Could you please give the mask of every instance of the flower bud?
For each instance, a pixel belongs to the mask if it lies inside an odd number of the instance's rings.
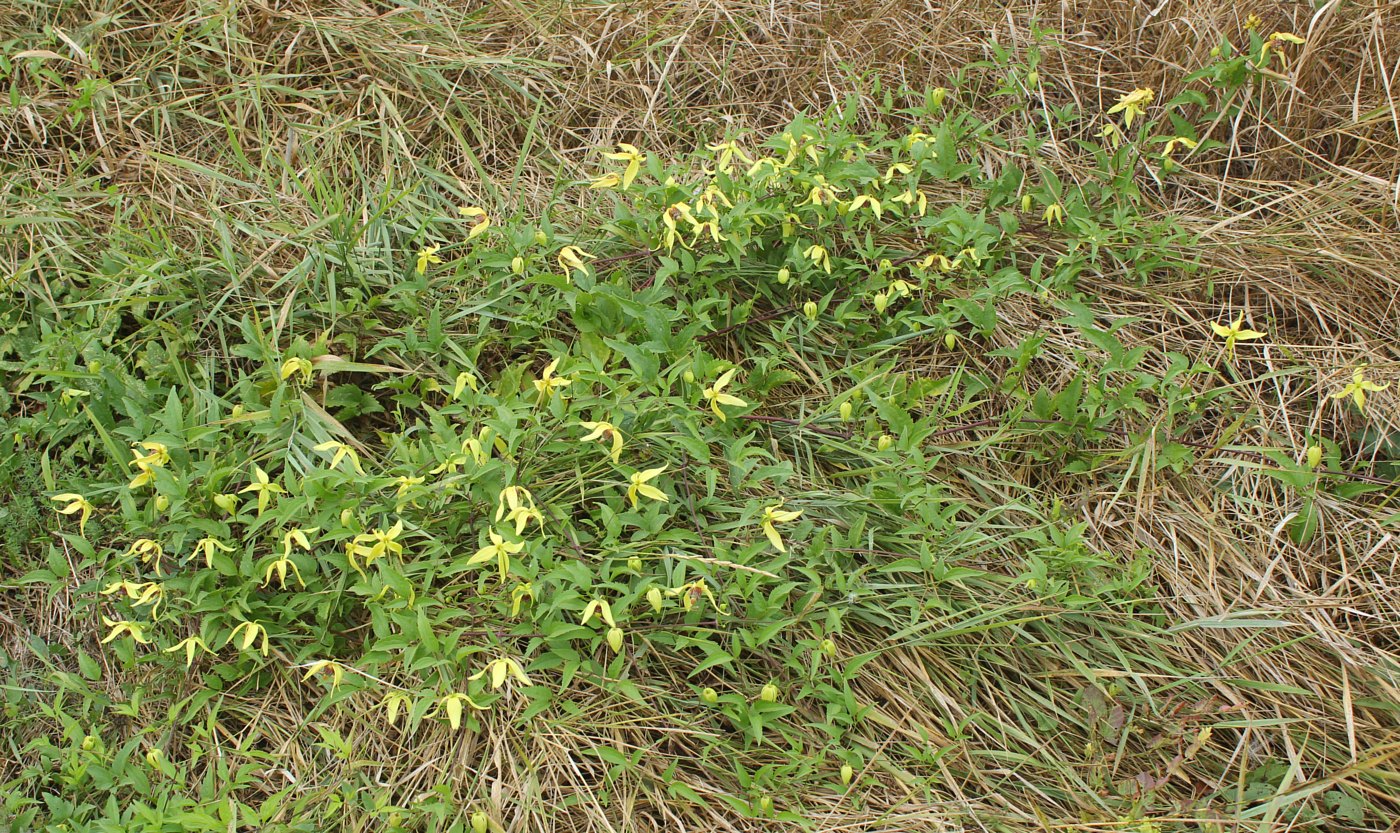
[[[1039,78],[1038,72],[1032,71],[1027,76],[1027,85],[1030,87],[1038,86]]]
[[[779,690],[777,686],[771,682],[763,686],[760,692],[760,700],[768,703],[776,702],[779,696]]]
[[[718,699],[718,695],[714,688],[707,687],[702,690],[700,698],[705,704],[713,705],[717,703]]]
[[[145,759],[148,765],[153,768],[159,768],[162,758],[162,754],[159,748],[153,747],[146,752]]]
[[[1310,469],[1315,469],[1322,463],[1323,448],[1318,445],[1314,445],[1308,448],[1306,457],[1307,467]]]
[[[945,347],[949,350],[954,350],[957,346],[957,335],[955,331],[950,331],[944,335],[944,341]]]
[[[533,240],[536,245],[545,245],[548,241],[548,236],[541,230],[536,230],[533,237]]]
[[[646,592],[646,599],[655,612],[660,612],[664,606],[663,594],[659,588],[653,587]]]
[[[839,409],[840,417],[843,421],[848,421],[851,419],[853,411],[853,407],[851,402],[847,401],[841,404]]]
[[[790,279],[790,271],[788,268],[784,267],[777,272],[777,280],[779,284],[786,284]]]
[[[511,262],[511,271],[516,275],[523,275],[525,271],[525,263],[524,258],[520,256],[515,256]]]
[[[1030,212],[1032,205],[1032,199],[1030,194],[1024,194],[1021,199],[1021,210],[1023,213]]]
[[[88,735],[84,737],[81,745],[82,751],[92,751],[97,746],[98,738],[92,735]]]
[[[213,502],[220,508],[230,515],[236,514],[237,500],[236,495],[224,493],[225,494],[217,494],[213,496]]]
[[[642,559],[636,556],[633,556],[628,559],[627,563],[628,569],[634,572],[641,572],[643,565]]]
[[[608,632],[606,637],[608,645],[612,649],[614,653],[620,653],[623,646],[624,638],[624,631],[618,627],[612,627]]]
[[[815,321],[818,313],[818,308],[816,303],[812,301],[808,301],[803,306],[803,314],[810,320]]]
[[[830,638],[824,638],[820,644],[820,649],[822,653],[830,657],[834,657],[836,653],[837,649],[836,643]]]
[[[481,810],[477,810],[472,814],[470,822],[472,833],[488,833],[489,829],[489,819],[486,813]]]
[[[875,293],[874,300],[874,305],[876,312],[882,314],[886,309],[888,305],[888,297],[885,292]]]
[[[683,372],[682,379],[687,384],[694,384],[696,380],[696,376],[692,370],[687,369]]]
[[[843,764],[840,770],[840,780],[843,785],[849,785],[853,779],[854,773],[853,767],[849,764]]]
[[[164,495],[157,495],[154,499],[153,503],[155,508],[158,513],[164,513],[169,507],[170,501],[168,497]]]
[[[764,795],[759,799],[759,808],[760,812],[766,815],[772,813],[774,808],[774,802],[771,796]]]
[[[244,407],[241,403],[235,405],[230,412],[230,419],[237,419],[243,415],[244,411]]]
[[[943,105],[947,92],[947,88],[939,87],[932,90],[932,103],[935,108],[939,108]]]
[[[884,451],[891,447],[894,439],[888,434],[881,434],[877,441],[877,450]]]

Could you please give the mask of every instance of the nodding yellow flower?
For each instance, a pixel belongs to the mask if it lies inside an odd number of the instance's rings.
[[[800,222],[800,218],[796,214],[790,213],[786,213],[782,223],[782,234],[784,239],[792,237],[797,228],[806,228],[806,226]]]
[[[64,508],[55,508],[60,514],[69,515],[81,512],[80,519],[80,535],[85,535],[85,525],[95,510],[95,506],[82,495],[75,493],[62,493],[50,497],[51,501],[69,503]]]
[[[556,391],[566,387],[572,383],[572,379],[565,377],[555,377],[554,372],[561,360],[557,357],[547,365],[542,372],[540,379],[534,381],[534,386],[540,395],[539,400],[541,404],[546,400],[553,396]]]
[[[470,388],[474,393],[480,393],[480,384],[475,375],[469,371],[462,371],[456,377],[451,395],[454,400],[458,399],[466,388]]]
[[[396,540],[404,528],[401,518],[388,530],[376,528],[367,533],[356,535],[347,548],[348,560],[352,567],[359,570],[357,557],[363,557],[366,569],[376,560],[387,555],[401,556],[404,550],[403,545]]]
[[[576,246],[569,245],[562,248],[557,256],[557,261],[560,267],[564,272],[566,278],[571,278],[574,271],[587,275],[588,267],[585,261],[596,259],[596,256]]]
[[[1065,221],[1065,213],[1063,207],[1060,203],[1056,202],[1046,207],[1043,218],[1047,225],[1051,225],[1056,224],[1063,225]]]
[[[964,259],[971,260],[975,266],[980,266],[983,260],[983,256],[977,251],[975,247],[968,247],[960,250],[952,265],[956,267],[962,263]]]
[[[252,647],[260,638],[260,652],[265,658],[269,654],[269,642],[267,629],[255,621],[242,621],[232,631],[224,644],[224,648],[231,644],[242,635],[238,650],[245,651]]]
[[[331,660],[316,660],[304,666],[300,666],[308,669],[301,679],[305,681],[324,671],[329,671],[332,677],[332,689],[338,688],[342,684],[346,668],[339,663]]]
[[[921,288],[917,283],[912,284],[906,280],[900,279],[894,279],[889,285],[888,291],[893,295],[897,295],[901,297],[907,298],[911,296],[912,292]]]
[[[693,228],[698,223],[688,203],[682,202],[676,202],[669,206],[662,214],[662,222],[666,229],[663,241],[669,253],[678,241],[683,245],[685,244],[677,225],[683,219]]]
[[[212,570],[215,551],[233,552],[234,548],[225,544],[213,537],[204,537],[197,542],[191,554],[191,559],[195,554],[203,553],[206,567]]]
[[[421,248],[417,254],[416,263],[416,271],[418,275],[424,275],[427,269],[430,264],[440,264],[444,261],[436,254],[441,247],[435,245]]]
[[[290,569],[300,586],[305,587],[305,583],[296,564],[289,557],[285,556],[276,559],[269,564],[265,572],[265,579],[261,586],[266,587],[271,585],[274,574],[278,576],[280,588],[285,589],[288,570]]]
[[[708,231],[713,241],[717,243],[726,239],[720,232],[719,224],[714,221],[704,221],[696,224],[693,229],[694,233],[691,243],[692,246],[699,239],[701,235]]]
[[[315,445],[313,450],[320,451],[335,450],[329,469],[336,469],[344,458],[349,458],[355,471],[363,477],[366,473],[362,467],[357,453],[353,447],[343,442],[331,440]]]
[[[618,188],[622,182],[622,178],[620,174],[613,172],[608,172],[592,180],[588,186],[591,189],[609,189]]]
[[[808,199],[802,204],[823,205],[837,201],[837,194],[841,189],[837,189],[828,184],[824,176],[818,174],[813,177],[814,184],[809,191]]]
[[[609,602],[602,599],[593,599],[588,603],[580,617],[580,625],[586,625],[596,613],[604,623],[611,627],[617,626]]]
[[[466,206],[459,208],[458,214],[466,218],[476,220],[468,232],[467,239],[470,240],[485,232],[492,224],[491,216],[483,208],[476,206]]]
[[[735,396],[723,392],[723,390],[732,380],[738,368],[731,368],[718,378],[714,384],[704,389],[703,396],[712,411],[722,422],[726,420],[726,416],[720,406],[727,405],[738,407],[747,406],[747,402]]]
[[[73,388],[66,388],[61,392],[60,397],[62,404],[68,405],[75,400],[90,397],[90,392],[84,390]]]
[[[863,207],[868,206],[871,212],[877,220],[882,219],[882,207],[878,199],[871,196],[862,194],[854,198],[850,204],[848,209],[849,213],[854,213]]]
[[[205,653],[212,654],[214,653],[198,635],[192,635],[164,650],[167,654],[183,650],[187,657],[187,670],[192,666],[196,652],[201,650]]]
[[[138,474],[128,483],[128,488],[132,490],[138,489],[154,481],[154,469],[166,466],[170,462],[170,458],[167,446],[161,443],[150,441],[132,445],[133,460],[127,464],[137,468]],[[142,455],[141,450],[147,452]]]
[[[1122,134],[1117,125],[1111,122],[1105,122],[1098,133],[1099,136],[1109,141],[1112,148],[1116,150],[1122,145]]]
[[[886,183],[889,184],[896,175],[907,175],[912,172],[912,168],[909,164],[903,163],[893,163],[882,176],[882,180]]]
[[[495,560],[498,566],[500,582],[504,583],[509,572],[511,555],[521,552],[524,548],[524,543],[507,541],[493,529],[489,531],[490,544],[478,550],[476,554],[468,560],[467,566],[473,566]]]
[[[921,190],[913,189],[890,198],[892,202],[909,205],[916,208],[918,216],[922,217],[926,215],[928,202],[927,195]]]
[[[424,484],[426,478],[419,476],[398,476],[395,481],[397,488],[395,494],[395,499],[400,499],[404,497],[411,488]]]
[[[257,492],[257,508],[258,516],[262,514],[268,505],[273,494],[285,494],[286,490],[279,485],[271,482],[269,475],[255,464],[253,474],[254,480],[247,486],[240,490],[239,494],[250,492]]]
[[[455,731],[459,730],[461,725],[464,706],[468,706],[474,710],[483,711],[488,707],[479,705],[470,697],[463,693],[451,693],[439,699],[437,713],[447,717],[450,727]]]
[[[679,596],[684,610],[689,613],[702,598],[707,599],[716,610],[722,613],[727,613],[727,609],[718,602],[705,580],[702,578],[667,590],[665,595],[673,597]]]
[[[1390,383],[1378,384],[1369,380],[1365,376],[1365,369],[1368,365],[1363,364],[1354,369],[1352,380],[1340,391],[1331,395],[1331,398],[1336,399],[1352,398],[1360,411],[1364,414],[1364,409],[1367,393],[1380,391],[1390,387]]]
[[[1291,33],[1276,31],[1267,38],[1261,50],[1261,60],[1271,48],[1278,49],[1284,43],[1290,43],[1296,45],[1302,45],[1306,43],[1304,39]]]
[[[1109,115],[1123,112],[1124,129],[1130,129],[1133,121],[1138,116],[1145,115],[1147,106],[1153,99],[1153,90],[1146,88],[1138,88],[1120,97],[1115,105],[1107,111]]]
[[[488,674],[490,675],[490,683],[492,690],[499,690],[509,678],[513,679],[523,685],[529,685],[530,681],[521,664],[512,657],[500,657],[490,661],[480,670],[467,679],[472,680],[480,679]]]
[[[279,376],[281,380],[286,381],[290,380],[295,376],[300,376],[300,383],[304,385],[310,383],[313,373],[313,366],[309,360],[299,357],[292,357],[284,361],[280,367]]]
[[[666,494],[654,486],[649,485],[648,481],[653,479],[665,471],[667,466],[663,466],[644,470],[630,475],[627,497],[634,509],[638,506],[638,495],[662,502],[668,502],[669,498]]]
[[[1255,13],[1250,13],[1247,17],[1244,24],[1246,30],[1258,29],[1262,25],[1262,19]]]
[[[803,252],[804,257],[808,258],[813,264],[822,268],[828,274],[832,273],[830,255],[827,249],[823,246],[819,244],[814,244]]]
[[[1237,341],[1244,341],[1257,339],[1265,337],[1266,333],[1242,328],[1244,314],[1242,311],[1239,316],[1227,326],[1214,322],[1209,323],[1216,335],[1226,339],[1226,351],[1229,358],[1233,360],[1235,353],[1235,345]]]
[[[764,156],[754,161],[746,171],[746,176],[760,182],[785,170],[787,165],[773,156]]]
[[[152,539],[142,538],[132,542],[125,555],[139,557],[142,563],[153,563],[153,569],[157,575],[161,575],[161,561],[164,555],[163,546],[158,542]]]
[[[499,493],[495,521],[499,523],[503,520],[507,523],[515,523],[516,535],[521,535],[530,521],[535,520],[543,530],[543,516],[537,507],[530,491],[520,486],[507,486]]]
[[[535,596],[532,582],[524,582],[516,585],[511,592],[511,617],[518,616],[524,600],[527,596],[533,604],[535,600]]]
[[[149,604],[153,605],[152,612],[153,617],[164,599],[165,588],[162,584],[155,582],[141,582],[122,581],[112,583],[100,591],[101,595],[112,595],[119,592],[124,592],[135,608]]]
[[[606,421],[594,422],[582,421],[579,425],[590,432],[579,441],[588,442],[602,439],[611,443],[611,458],[615,465],[620,462],[620,455],[624,446],[624,442],[621,432],[612,424]]]
[[[391,725],[395,725],[400,712],[404,707],[411,705],[411,699],[405,694],[401,692],[390,692],[382,698],[379,705],[384,709],[387,722]]]
[[[604,154],[607,159],[627,162],[625,170],[622,176],[622,190],[628,189],[639,172],[641,164],[645,159],[645,155],[634,146],[627,143],[619,143],[617,152]]]
[[[906,149],[911,150],[917,145],[926,144],[931,137],[926,133],[921,131],[915,130],[908,135],[905,140]]]
[[[286,531],[283,536],[284,558],[290,557],[293,551],[294,545],[298,546],[304,551],[309,552],[313,549],[308,537],[319,532],[319,527],[303,528],[298,527]]]
[[[779,552],[788,552],[775,524],[790,522],[803,515],[802,510],[792,511],[782,509],[783,502],[779,501],[778,503],[764,508],[760,521],[761,528],[768,539]]]
[[[142,644],[150,644],[151,640],[144,635],[144,625],[124,620],[112,620],[103,614],[102,621],[110,630],[106,637],[100,640],[100,644],[105,644],[115,640],[124,634],[130,635],[135,642]]]
[[[716,220],[719,216],[718,205],[722,204],[729,208],[733,208],[733,204],[718,186],[711,184],[697,197],[694,211],[698,214],[707,213]]]
[[[1175,149],[1178,144],[1190,150],[1194,150],[1198,146],[1198,142],[1187,137],[1181,136],[1177,136],[1166,142],[1162,155],[1164,159],[1170,158]]]
[[[918,267],[923,270],[927,270],[937,264],[940,271],[945,272],[951,271],[955,268],[955,264],[944,255],[940,253],[936,253],[928,255],[918,263]]]
[[[728,175],[731,170],[734,158],[738,158],[744,165],[752,165],[753,161],[735,141],[731,140],[719,143],[706,145],[707,149],[718,153],[717,169]]]

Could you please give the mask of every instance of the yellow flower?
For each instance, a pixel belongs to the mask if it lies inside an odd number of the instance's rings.
[[[124,620],[112,620],[103,614],[102,621],[110,630],[106,637],[100,640],[100,644],[106,644],[125,634],[129,634],[137,643],[148,644],[152,641],[144,636],[144,625]]]
[[[609,602],[602,599],[593,599],[586,606],[580,618],[580,625],[586,625],[596,613],[604,623],[611,627],[616,626]]]
[[[470,388],[473,392],[480,393],[480,384],[475,375],[469,371],[462,371],[456,376],[451,396],[453,400],[458,399],[466,388]]]
[[[343,682],[345,668],[340,663],[330,660],[318,660],[301,667],[308,669],[302,678],[303,682],[323,671],[329,671],[332,676],[332,689],[338,688]]]
[[[425,478],[420,476],[399,476],[395,481],[397,488],[395,495],[396,500],[404,497],[411,488],[421,485],[425,482]]]
[[[576,246],[569,245],[562,248],[557,256],[557,261],[566,278],[570,278],[575,271],[586,274],[589,268],[585,261],[595,259],[597,257]]]
[[[268,633],[265,627],[254,621],[245,621],[238,624],[230,634],[224,645],[226,647],[231,644],[242,634],[242,640],[238,650],[245,651],[252,647],[260,637],[260,652],[265,658],[269,652],[269,644]]]
[[[1107,111],[1109,115],[1123,111],[1124,128],[1129,130],[1133,121],[1137,116],[1145,115],[1146,107],[1153,100],[1153,90],[1145,88],[1139,88],[1118,98],[1118,103]]]
[[[788,552],[777,529],[776,524],[789,522],[795,520],[803,514],[801,510],[796,511],[782,510],[782,500],[778,503],[764,508],[760,521],[761,528],[768,539],[779,552]]]
[[[470,240],[485,232],[492,224],[490,216],[483,208],[476,206],[464,206],[459,209],[459,214],[464,217],[476,220],[468,232],[467,239]]]
[[[381,699],[380,706],[384,709],[387,722],[391,725],[395,725],[400,711],[406,706],[411,706],[411,699],[405,694],[401,692],[390,692]]]
[[[128,488],[134,490],[149,484],[154,480],[154,469],[166,466],[170,461],[168,449],[164,444],[151,441],[147,441],[137,444],[133,444],[132,449],[133,460],[127,464],[138,468],[138,474],[128,483]],[[139,449],[144,449],[146,453],[142,454]]]
[[[680,595],[683,608],[686,612],[690,612],[697,603],[703,598],[707,599],[716,610],[727,614],[726,609],[718,603],[715,597],[704,579],[696,580],[667,590],[665,595],[674,597]]]
[[[1182,136],[1178,136],[1169,140],[1165,145],[1162,155],[1164,159],[1170,157],[1178,144],[1189,149],[1194,149],[1198,146],[1198,142],[1187,137]]]
[[[553,374],[559,363],[560,359],[556,358],[547,365],[542,372],[540,379],[534,381],[534,386],[540,395],[539,400],[541,404],[547,399],[553,396],[555,392],[571,384],[572,380],[566,377],[555,377]]]
[[[498,564],[500,580],[503,584],[509,572],[511,555],[521,552],[524,548],[524,543],[507,541],[494,530],[489,530],[489,536],[491,544],[480,549],[467,561],[467,566],[473,566],[495,560]]]
[[[1339,392],[1332,394],[1331,398],[1336,399],[1352,398],[1359,410],[1363,412],[1367,393],[1380,391],[1389,387],[1391,383],[1378,384],[1366,379],[1364,370],[1368,366],[1364,364],[1357,367],[1353,372],[1353,380]]]
[[[622,182],[622,177],[618,173],[612,172],[608,172],[598,177],[591,181],[588,187],[591,189],[611,189],[619,187]]]
[[[336,469],[342,460],[348,457],[357,473],[363,476],[366,474],[362,467],[357,453],[354,448],[343,442],[330,440],[314,446],[314,450],[321,451],[335,450],[335,454],[330,465],[330,469]]]
[[[206,564],[206,568],[212,569],[215,551],[233,552],[234,548],[225,544],[213,537],[204,537],[197,542],[192,552],[190,557],[200,553],[204,553],[204,559]]]
[[[518,616],[524,600],[527,596],[534,603],[535,597],[533,590],[533,584],[530,582],[524,582],[516,585],[511,592],[511,617]]]
[[[925,216],[927,211],[927,195],[921,190],[913,189],[892,197],[891,201],[897,203],[909,205],[916,208],[918,216]]]
[[[285,589],[288,570],[291,570],[300,586],[305,587],[305,583],[296,564],[286,555],[271,562],[265,572],[264,587],[270,586],[274,573],[278,576],[280,588]]]
[[[809,191],[808,198],[803,204],[810,204],[820,206],[837,201],[837,189],[830,186],[822,175],[815,175],[814,184]]]
[[[438,246],[428,246],[423,248],[418,252],[416,260],[416,273],[423,276],[430,264],[439,264],[443,262],[441,258],[436,254],[440,247]]]
[[[694,235],[691,242],[692,246],[707,230],[715,243],[721,242],[725,239],[721,233],[717,222],[713,221],[706,221],[696,223],[693,228]]]
[[[1057,202],[1047,206],[1044,212],[1043,218],[1047,225],[1058,224],[1063,226],[1065,219],[1065,215],[1064,210],[1061,204]]]
[[[668,251],[672,250],[677,241],[685,245],[678,227],[679,221],[684,220],[694,228],[698,223],[689,205],[684,202],[676,202],[669,206],[662,214],[662,222],[666,229],[663,241]]]
[[[402,555],[404,548],[396,539],[402,532],[404,528],[402,520],[398,520],[393,527],[387,530],[376,528],[364,534],[356,535],[347,548],[349,563],[358,570],[357,556],[363,557],[366,569],[376,560],[387,555]]]
[[[729,208],[733,208],[733,204],[718,186],[712,184],[707,187],[696,200],[695,212],[699,214],[706,213],[715,218],[719,218],[718,204],[722,204]]]
[[[319,527],[305,528],[298,527],[287,531],[283,536],[284,558],[290,557],[293,551],[293,545],[299,546],[303,550],[309,552],[313,548],[307,536],[317,534]]]
[[[160,543],[151,539],[142,538],[133,541],[126,553],[127,556],[138,556],[143,563],[152,563],[155,573],[160,576],[161,562],[164,554],[163,547]]]
[[[722,422],[726,420],[726,416],[720,406],[725,405],[737,407],[745,407],[748,403],[740,398],[723,392],[724,388],[730,383],[737,372],[737,368],[732,368],[719,377],[715,384],[704,389],[703,396],[712,411]]]
[[[928,255],[920,261],[918,265],[920,269],[927,270],[936,264],[941,272],[946,272],[952,271],[956,265],[944,255],[940,253],[937,253]]]
[[[634,509],[638,506],[638,494],[657,501],[668,502],[668,496],[656,487],[649,485],[648,481],[658,476],[667,468],[663,466],[649,469],[633,473],[629,478],[629,486],[627,492],[627,497]]]
[[[706,145],[707,149],[718,153],[717,169],[728,175],[731,170],[734,158],[738,158],[744,165],[752,165],[753,161],[735,141],[729,141]]]
[[[1251,340],[1265,337],[1266,333],[1242,328],[1244,314],[1242,311],[1239,316],[1227,326],[1212,321],[1210,325],[1216,335],[1226,339],[1226,351],[1229,358],[1233,359],[1235,352],[1235,342]]]
[[[509,657],[499,657],[487,663],[481,670],[470,676],[468,680],[477,680],[489,674],[492,690],[499,690],[509,677],[524,685],[529,685],[530,681],[523,668],[517,660]]]
[[[893,163],[882,176],[882,180],[886,183],[890,183],[896,175],[907,175],[912,172],[912,167],[905,163]]]
[[[61,502],[68,502],[67,506],[57,510],[60,514],[69,515],[81,512],[80,519],[80,535],[85,534],[85,525],[95,510],[95,506],[82,495],[74,493],[62,493],[51,497],[50,501]]]
[[[624,445],[624,441],[620,431],[612,424],[605,421],[596,422],[582,421],[579,426],[591,432],[580,440],[580,442],[587,442],[601,439],[611,441],[611,458],[615,465],[620,462],[620,455]]]
[[[152,615],[155,615],[160,604],[163,600],[165,589],[162,584],[155,582],[148,582],[142,583],[127,581],[111,583],[101,591],[101,595],[112,595],[119,592],[124,592],[135,608],[149,604],[153,604]]]
[[[187,669],[192,666],[196,651],[201,650],[206,653],[212,654],[214,653],[202,639],[196,635],[192,635],[163,651],[171,654],[172,653],[183,650],[186,654],[187,658]]]
[[[808,258],[813,264],[822,268],[828,274],[832,273],[830,254],[826,248],[818,244],[814,244],[803,252],[804,257]]]
[[[619,143],[617,152],[605,154],[606,158],[618,161],[625,161],[627,164],[622,177],[622,190],[628,189],[639,172],[641,164],[645,159],[645,155],[634,146],[627,143]]]
[[[463,693],[453,693],[444,696],[439,701],[438,714],[445,714],[451,727],[455,731],[460,728],[464,705],[483,712],[487,708],[480,705],[467,695]]]
[[[862,194],[854,198],[850,204],[848,209],[850,213],[854,213],[863,207],[868,206],[871,212],[878,221],[882,216],[882,207],[879,201],[875,198],[871,196]]]
[[[504,519],[506,523],[514,523],[516,535],[521,535],[530,521],[534,520],[543,530],[543,516],[536,506],[532,494],[526,488],[515,486],[507,486],[499,494],[495,521],[499,523]]]
[[[1258,29],[1262,24],[1262,19],[1255,13],[1250,13],[1247,17],[1244,25],[1247,30]]]
[[[272,494],[285,494],[286,490],[279,485],[271,482],[269,475],[255,464],[253,473],[254,481],[239,491],[239,494],[250,492],[257,492],[257,500],[258,514],[261,515],[266,510]]]

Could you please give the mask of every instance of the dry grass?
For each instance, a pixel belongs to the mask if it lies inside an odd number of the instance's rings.
[[[1241,365],[1238,391],[1263,426],[1247,437],[1228,433],[1238,413],[1222,413],[1197,444],[1301,449],[1309,432],[1345,440],[1362,427],[1356,413],[1324,400],[1357,363],[1370,363],[1376,379],[1400,381],[1400,132],[1394,78],[1400,71],[1400,2],[1233,5],[1213,2],[808,2],[436,3],[413,7],[371,2],[11,3],[0,5],[5,50],[51,49],[47,77],[15,73],[23,104],[0,124],[5,271],[54,278],[55,251],[94,264],[104,234],[141,229],[218,262],[222,245],[237,252],[233,300],[284,300],[281,277],[312,259],[332,193],[296,183],[338,180],[353,216],[424,180],[449,193],[536,213],[556,197],[558,180],[583,176],[596,146],[630,140],[664,153],[739,127],[767,128],[881,80],[916,87],[946,84],[965,63],[988,58],[988,44],[1024,45],[1032,19],[1062,35],[1042,72],[1048,97],[1096,112],[1136,85],[1170,98],[1223,34],[1238,39],[1247,11],[1309,40],[1294,64],[1293,84],[1209,135],[1229,144],[1229,161],[1182,177],[1149,197],[1200,236],[1200,273],[1138,288],[1104,274],[1087,283],[1116,314],[1141,317],[1128,331],[1162,350],[1204,356],[1203,323],[1237,309],[1270,326],[1272,346]],[[1068,514],[1088,521],[1090,546],[1115,553],[1145,549],[1169,619],[1183,627],[1168,640],[1140,637],[1125,612],[1118,650],[1162,669],[1159,677],[1090,668],[1135,694],[1140,710],[1126,718],[1141,731],[1111,759],[1114,777],[1166,778],[1164,791],[1181,799],[1238,780],[1261,758],[1290,761],[1296,769],[1281,795],[1343,782],[1400,812],[1400,558],[1387,497],[1326,501],[1319,534],[1304,547],[1280,530],[1296,507],[1283,489],[1222,451],[1184,475],[1151,472],[1152,448],[1125,446],[1121,489],[1040,469],[1017,455],[1018,438],[986,436],[949,437],[949,487],[984,506],[1014,505],[1027,483],[1062,494]],[[1074,640],[1101,640],[1113,630],[1009,594],[998,602],[1027,616],[1018,639],[1071,638],[1026,654],[997,632],[890,643],[868,622],[842,651],[884,650],[861,686],[883,732],[862,739],[870,750],[950,745],[947,722],[975,716],[954,751],[918,772],[884,771],[858,803],[849,795],[803,796],[815,830],[933,830],[963,826],[1064,829],[1097,814],[1094,709],[1066,673],[1079,665]],[[681,776],[702,797],[727,792],[701,761],[669,777],[655,762],[692,758],[704,748],[685,726],[685,705],[582,714],[525,737],[487,732],[465,739],[427,733],[412,745],[341,712],[319,713],[300,691],[272,688],[260,702],[226,702],[218,713],[220,735],[230,752],[269,753],[268,790],[288,780],[327,794],[353,767],[325,756],[306,726],[321,722],[353,741],[356,759],[394,762],[374,777],[404,803],[445,780],[467,800],[487,784],[506,830],[767,830],[773,823],[741,821],[717,801],[708,814],[674,808],[640,785]],[[1003,308],[995,347],[1012,346],[1018,331],[1048,332],[1047,356],[1091,349],[1031,298]],[[3,602],[5,642],[15,645],[22,621],[48,633],[90,634],[90,623],[66,621],[69,605],[30,593]],[[603,765],[589,749],[649,749],[639,776],[600,798]],[[1227,713],[1239,726],[1188,756],[1184,751],[1202,721]],[[931,374],[950,372],[963,358],[910,349],[908,367]],[[1376,398],[1370,426],[1393,436],[1400,420],[1396,397]],[[1184,677],[1214,692],[1210,700],[1182,701],[1171,692]],[[1062,722],[1051,746],[1037,746],[1034,727],[1046,717]],[[1032,371],[1052,387],[1073,369],[1036,362]],[[1243,611],[1278,628],[1221,627]],[[1221,829],[1272,830],[1273,813]],[[94,105],[75,107],[82,83],[96,78]],[[1364,471],[1367,449],[1352,444],[1346,455]],[[1218,477],[1236,482],[1231,495],[1209,487]],[[1283,364],[1308,366],[1310,373],[1275,373]],[[999,570],[1001,553],[987,552],[984,567]]]

